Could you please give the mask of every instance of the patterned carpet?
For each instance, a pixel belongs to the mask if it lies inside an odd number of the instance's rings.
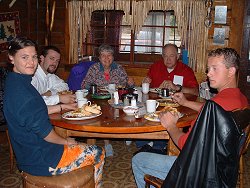
[[[133,142],[130,146],[126,146],[124,140],[118,141],[117,140],[111,142],[113,146],[115,153],[113,157],[106,159],[104,169],[104,173],[103,178],[104,188],[136,188],[134,180],[131,169],[131,158],[133,153],[137,150]],[[15,172],[10,174],[9,169],[9,164],[8,145],[1,145],[0,148],[0,188],[22,188],[22,181],[18,170],[15,168]],[[250,151],[245,156],[245,175],[244,180],[245,178],[245,188],[250,187]],[[104,141],[98,141],[97,144],[102,146]]]

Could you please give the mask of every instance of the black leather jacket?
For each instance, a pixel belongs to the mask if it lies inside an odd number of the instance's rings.
[[[162,187],[167,188],[207,188],[236,187],[238,175],[239,145],[242,136],[242,132],[235,122],[230,112],[225,111],[225,110],[213,101],[207,101],[202,110],[180,154],[173,165],[164,182]]]

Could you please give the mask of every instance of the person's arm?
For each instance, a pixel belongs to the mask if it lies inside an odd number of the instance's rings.
[[[77,143],[74,138],[69,138],[71,137],[65,138],[64,138],[58,135],[54,130],[53,128],[50,133],[44,138],[45,141],[56,144],[65,145],[73,145],[77,144]]]
[[[178,145],[178,141],[182,135],[186,134],[182,132],[176,125],[179,118],[177,113],[173,114],[171,112],[167,112],[165,113],[160,114],[160,118],[162,126],[165,127],[173,141],[176,145]]]
[[[198,87],[193,88],[189,87],[182,87],[182,90],[180,90],[184,93],[191,94],[198,96],[199,94],[199,92]]]
[[[142,81],[142,83],[149,83],[149,85],[152,81],[152,79],[150,77],[146,76]]]
[[[188,87],[182,87],[178,85],[175,85],[172,81],[168,80],[164,80],[160,85],[159,88],[167,88],[171,90],[178,91],[182,90],[180,91],[183,93],[192,94],[198,96],[199,92],[198,91],[198,87],[192,87],[194,88]]]
[[[48,74],[48,87],[50,92],[51,90],[52,95],[59,93],[57,92],[65,91],[69,90],[68,84],[63,81],[65,80],[60,79],[57,75],[53,74]]]
[[[204,103],[200,102],[192,101],[187,100],[183,93],[181,92],[179,92],[172,95],[172,97],[173,101],[176,102],[181,105],[192,109],[196,111],[199,111],[201,107],[202,107]]]
[[[62,111],[63,110],[75,110],[77,107],[77,103],[74,103],[70,104],[65,104],[51,105],[47,106],[48,110],[48,114],[58,113]]]

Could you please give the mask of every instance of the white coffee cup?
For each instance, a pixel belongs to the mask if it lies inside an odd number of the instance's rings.
[[[116,89],[116,84],[112,83],[113,84],[108,84],[107,89],[108,90],[114,92]]]
[[[146,101],[146,109],[148,113],[152,113],[156,111],[157,107],[159,106],[159,102],[155,100],[150,100],[152,99]]]
[[[75,93],[77,101],[79,99],[83,99],[84,97],[84,92],[81,90],[77,90]]]
[[[143,94],[147,94],[149,91],[149,83],[142,83],[142,92]]]
[[[77,98],[77,102],[78,108],[80,108],[84,105],[86,104],[90,104],[92,103],[85,98],[79,98],[78,100]]]

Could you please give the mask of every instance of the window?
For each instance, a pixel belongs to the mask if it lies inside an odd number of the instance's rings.
[[[119,61],[140,62],[151,62],[155,60],[156,55],[159,59],[162,52],[162,48],[165,44],[169,43],[173,43],[180,47],[181,41],[180,37],[177,32],[177,28],[174,13],[174,11],[150,11],[139,33],[137,34],[131,32],[131,26],[122,19],[124,14],[123,11],[107,11],[103,11],[95,11],[92,13],[91,24],[91,31],[90,35],[88,42],[84,43],[85,48],[88,55],[92,54],[96,54],[96,48],[103,43],[109,44],[114,47],[115,51],[115,59]],[[149,54],[152,58],[150,60]]]
[[[132,53],[139,54],[162,54],[162,48],[165,44],[169,43],[173,43],[180,47],[181,42],[180,38],[176,30],[177,30],[174,13],[173,11],[159,11],[161,12],[151,11],[148,15],[144,24],[140,32],[132,37],[131,33],[130,28],[123,23],[121,27],[121,36],[120,53],[130,53],[131,48],[131,44],[135,43],[134,44],[134,49]]]

